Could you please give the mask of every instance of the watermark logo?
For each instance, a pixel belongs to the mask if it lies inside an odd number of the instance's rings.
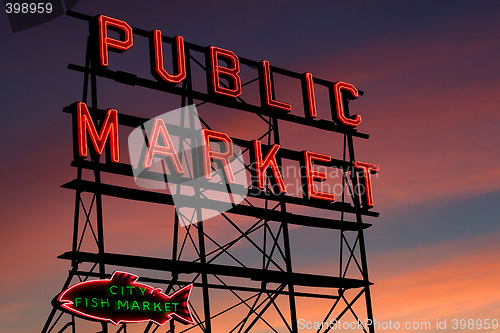
[[[213,131],[203,130],[195,105],[190,105],[160,115],[144,123],[132,131],[128,138],[129,155],[135,181],[139,187],[154,190],[169,190],[180,222],[184,226],[217,216],[242,202],[248,194],[249,181],[246,173],[242,150],[238,145],[228,141],[227,135]]]

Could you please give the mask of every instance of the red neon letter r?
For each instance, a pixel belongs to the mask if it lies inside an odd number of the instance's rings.
[[[222,162],[225,174],[227,179],[229,183],[235,183],[235,180],[230,163],[233,156],[232,140],[227,134],[210,130],[204,129],[202,131],[202,137],[204,141],[203,146],[203,153],[204,173],[206,179],[212,179],[211,164],[211,160],[214,159],[218,160]],[[226,151],[222,152],[212,151],[210,147],[210,139],[218,140],[224,142],[225,150]]]

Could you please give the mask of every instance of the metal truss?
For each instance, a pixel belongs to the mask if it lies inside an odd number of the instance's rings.
[[[342,133],[344,138],[342,160],[332,160],[332,165],[342,170],[342,199],[329,204],[286,195],[275,195],[270,187],[259,193],[249,192],[241,203],[218,217],[217,221],[232,237],[220,239],[220,233],[214,233],[205,221],[191,223],[192,217],[176,212],[169,223],[173,223],[172,252],[170,258],[156,258],[105,252],[104,242],[103,196],[168,205],[173,205],[172,195],[102,182],[101,175],[105,173],[133,177],[131,165],[121,163],[107,163],[94,154],[88,161],[75,157],[72,164],[77,170],[76,178],[62,186],[76,191],[72,250],[58,257],[71,261],[71,269],[62,290],[77,282],[92,278],[107,278],[112,273],[109,266],[160,272],[163,278],[140,276],[141,281],[154,283],[164,287],[168,294],[192,282],[198,299],[192,299],[190,305],[196,324],[187,326],[171,321],[162,327],[152,323],[114,326],[99,322],[99,332],[125,332],[139,329],[145,333],[162,332],[299,332],[299,301],[303,299],[328,301],[328,309],[320,315],[323,322],[340,321],[348,314],[361,323],[363,318],[373,319],[367,263],[363,231],[371,225],[363,222],[363,216],[378,216],[378,214],[363,208],[355,190],[359,185],[358,175],[353,171],[354,151],[353,137],[368,138],[366,134],[336,126],[333,122],[315,121],[287,114],[268,114],[239,98],[235,101],[216,100],[209,96],[193,90],[191,79],[191,65],[205,71],[205,65],[193,53],[204,55],[205,48],[186,43],[187,78],[181,87],[164,86],[132,74],[96,68],[92,60],[92,43],[89,37],[85,66],[69,65],[70,69],[84,73],[83,103],[90,97],[89,110],[95,122],[104,120],[105,111],[97,107],[97,77],[111,79],[121,83],[132,84],[181,95],[181,106],[196,105],[199,109],[209,102],[253,113],[268,127],[266,131],[255,135],[263,144],[263,151],[273,144],[281,144],[279,124],[286,121]],[[338,231],[339,252],[331,254],[340,258],[338,274],[314,274],[295,272],[291,253],[290,226],[299,226],[306,231],[311,227]],[[83,326],[85,331],[95,331],[95,325],[90,328],[85,321],[60,310],[53,300],[53,307],[41,332],[76,332],[78,326]],[[292,206],[298,206],[340,212],[340,218],[323,218],[294,212]],[[119,126],[137,127],[142,125],[147,119],[119,114]],[[283,159],[299,161],[302,153],[281,147],[277,163],[282,169]],[[252,142],[233,137],[234,142],[242,148],[242,156],[249,156]],[[145,172],[140,176],[161,182],[166,175],[153,172]],[[299,74],[272,67],[272,73],[299,79]],[[255,70],[257,63],[242,58],[240,62]],[[361,324],[360,331],[374,333],[374,326]],[[246,163],[244,168],[235,172],[250,173],[252,165]],[[193,195],[209,200],[202,189]],[[69,14],[86,21],[91,18],[77,13]],[[315,332],[329,332],[332,328],[324,325]],[[214,184],[212,190],[226,190],[224,185]],[[251,78],[242,86],[254,84],[259,78]],[[75,116],[75,109],[70,106],[63,110]],[[134,33],[146,36],[146,31],[134,28]],[[206,129],[212,128],[200,115],[200,120]],[[84,179],[84,173],[90,174],[92,180]],[[179,140],[179,146],[190,142]],[[240,247],[244,247],[246,255],[242,255]]]

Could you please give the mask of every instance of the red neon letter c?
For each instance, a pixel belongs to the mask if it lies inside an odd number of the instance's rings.
[[[353,127],[357,127],[362,121],[361,115],[355,115],[353,119],[345,117],[345,111],[342,99],[342,94],[341,90],[347,91],[351,94],[354,99],[358,97],[359,93],[357,89],[351,84],[339,81],[335,83],[333,88],[334,92],[335,107],[336,111],[336,116],[339,121],[344,125]]]

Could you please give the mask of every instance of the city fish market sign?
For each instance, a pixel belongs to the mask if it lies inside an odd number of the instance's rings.
[[[62,292],[57,299],[58,305],[68,312],[90,320],[108,321],[116,325],[122,323],[153,321],[159,325],[163,325],[173,318],[184,324],[194,324],[188,303],[192,287],[192,283],[168,296],[159,289],[137,282],[139,276],[119,271],[113,273],[110,279],[86,281],[76,284]]]
[[[86,104],[82,102],[76,102],[72,106],[76,119],[75,151],[81,159],[88,156],[88,146],[93,146],[97,155],[102,155],[105,145],[109,146],[110,161],[117,164],[120,160],[118,126],[119,112],[114,109],[108,109],[98,131]],[[239,75],[240,69],[238,56],[231,51],[211,46],[206,49],[208,98],[221,99],[234,101],[242,92],[242,83]],[[133,47],[133,30],[125,21],[101,15],[91,22],[92,35],[95,45],[94,63],[105,69],[109,64],[108,51],[124,52]],[[165,69],[162,44],[166,39],[159,30],[152,30],[149,35],[150,45],[150,65],[152,75],[160,82],[166,85],[174,86],[184,81],[187,76],[185,51],[183,38],[179,36],[173,38],[174,72],[170,73]],[[280,157],[280,145],[263,146],[260,140],[253,140],[251,147],[251,157],[253,161],[251,171],[253,189],[265,191],[267,181],[274,183],[273,190],[276,194],[286,194],[286,187],[276,159]],[[233,158],[233,140],[225,133],[204,128],[200,133],[200,139],[203,143],[202,169],[206,179],[212,179],[212,162],[216,162],[222,169],[228,183],[236,183],[231,164]],[[150,139],[140,162],[145,169],[150,168],[153,158],[163,158],[168,164],[170,173],[178,175],[186,175],[172,141],[171,136],[164,121],[158,118],[154,122],[148,136]],[[327,179],[327,173],[315,170],[314,165],[332,165],[332,157],[326,154],[305,150],[301,159],[303,198],[331,202],[335,201],[335,194],[316,189],[319,183]],[[343,82],[336,82],[329,87],[333,119],[338,126],[346,131],[353,129],[361,124],[363,118],[359,115],[349,116],[344,101],[359,97],[359,91],[351,84]],[[258,111],[265,115],[281,115],[289,113],[292,109],[291,105],[283,101],[276,100],[273,93],[270,63],[264,60],[258,64],[261,107]],[[362,180],[358,193],[364,208],[369,210],[373,205],[371,175],[379,171],[378,165],[354,160],[352,166]],[[302,80],[302,88],[306,120],[314,120],[317,116],[314,86],[314,79],[311,73],[304,73]],[[119,32],[120,37],[116,39],[109,36],[110,29]],[[211,149],[211,145],[222,146],[221,150]]]

